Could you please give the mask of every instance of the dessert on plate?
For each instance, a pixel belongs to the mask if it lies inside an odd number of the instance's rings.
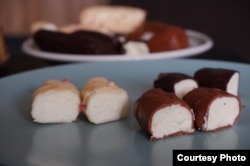
[[[198,87],[198,85],[195,79],[194,80],[191,76],[181,73],[160,73],[157,78],[154,82],[154,88],[160,88],[168,92],[173,92],[180,98],[182,98],[185,94],[194,89]]]
[[[134,107],[134,114],[139,124],[143,130],[147,132],[150,136],[150,140],[156,140],[164,138],[171,136],[191,133],[195,132],[193,123],[194,121],[194,117],[192,109],[190,108],[188,104],[179,98],[173,93],[166,92],[161,89],[155,88],[147,91],[140,96],[136,101]]]
[[[159,21],[150,21],[146,20],[147,12],[143,9],[135,7],[121,6],[112,6],[105,5],[101,6],[94,6],[84,9],[80,14],[79,19],[79,23],[70,24],[59,27],[52,23],[47,21],[40,21],[33,23],[31,27],[32,37],[35,43],[41,50],[58,53],[78,54],[89,55],[133,55],[144,54],[181,49],[185,48],[189,46],[188,39],[185,29],[179,26],[167,24]]]
[[[201,87],[193,90],[186,94],[183,98],[183,100],[187,102],[192,109],[193,109],[195,117],[194,123],[197,130],[206,131],[214,131],[229,127],[230,127],[235,123],[239,116],[241,108],[241,103],[238,97],[234,95],[220,89],[214,88],[209,88]]]
[[[49,80],[48,80],[40,87],[33,93],[33,99],[32,104],[31,115],[34,121],[34,122],[43,123],[67,123],[72,122],[76,120],[79,114],[80,110],[80,102],[81,104],[80,94],[79,90],[71,83],[69,81]]]
[[[91,123],[98,124],[114,121],[115,121],[126,118],[129,114],[130,108],[130,102],[129,97],[126,91],[117,85],[113,82],[110,81],[103,77],[96,77],[89,79],[83,87],[81,93],[83,109],[83,112]]]

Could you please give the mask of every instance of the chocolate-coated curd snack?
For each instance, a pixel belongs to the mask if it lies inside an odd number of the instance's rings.
[[[199,70],[194,74],[194,79],[196,79],[200,87],[218,88],[226,91],[235,95],[239,94],[238,93],[239,76],[239,72],[234,70],[229,69],[215,68],[203,68]]]
[[[103,55],[108,54],[121,54],[123,51],[121,43],[115,38],[112,38],[104,34],[99,33],[97,32],[80,30],[69,34],[60,32],[58,31],[38,30],[34,35],[33,33],[33,38],[35,42],[41,50],[52,52],[62,53],[83,54],[91,54],[95,55],[96,54],[100,55],[103,54]]]
[[[178,26],[166,24],[166,23],[161,22],[145,21],[143,25],[132,33],[128,34],[126,37],[128,41],[145,41],[148,45],[150,49],[150,52],[156,52],[173,50],[185,48],[189,46],[188,36],[187,35],[184,29]]]
[[[80,93],[76,87],[68,81],[48,80],[50,81],[47,81],[33,93],[33,97],[31,115],[35,122],[42,123],[63,123],[72,122],[76,120],[80,111],[80,104],[81,102],[80,97]]]
[[[186,94],[183,98],[193,110],[194,111],[195,119],[194,124],[196,129],[203,131],[214,131],[222,129],[228,127],[232,126],[236,121],[239,116],[241,108],[241,104],[239,98],[236,96],[220,89],[200,87],[193,90]]]
[[[127,117],[129,113],[130,107],[130,103],[129,98],[127,92],[123,89],[119,87],[113,82],[108,81],[106,78],[102,77],[95,77],[87,81],[83,88],[81,92],[83,108],[83,111],[89,121],[95,124],[97,124],[109,122],[119,120]]]
[[[123,46],[125,54],[130,55],[141,55],[139,54],[143,55],[151,53],[150,52],[148,47],[146,43],[145,42],[133,41],[128,41],[130,42],[126,42]]]
[[[146,131],[150,136],[150,140],[155,140],[160,139],[171,136],[185,134],[194,132],[194,128],[193,124],[194,116],[192,111],[190,107],[184,101],[179,98],[173,93],[169,93],[162,90],[162,89],[155,88],[147,91],[135,102],[134,109],[134,114],[138,122],[142,129]]]
[[[199,87],[198,86],[197,82],[191,77],[185,74],[181,73],[161,73],[157,76],[159,77],[154,81],[154,88],[160,88],[168,92],[173,92],[180,98],[181,98],[187,93],[195,88]]]

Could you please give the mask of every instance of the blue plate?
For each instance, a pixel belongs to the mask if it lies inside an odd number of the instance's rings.
[[[68,165],[83,165],[87,166],[98,165],[158,165],[163,162],[166,165],[172,165],[172,149],[250,149],[250,144],[249,140],[250,134],[250,95],[249,91],[250,79],[249,74],[250,66],[245,64],[223,62],[194,60],[154,60],[148,61],[111,62],[76,64],[65,65],[31,71],[7,77],[0,79],[0,164],[9,165]],[[30,114],[32,99],[32,94],[41,84],[49,79],[69,79],[80,89],[89,78],[99,76],[103,76],[116,83],[128,91],[132,104],[144,92],[152,87],[154,80],[160,72],[180,72],[193,75],[195,71],[203,67],[217,67],[233,69],[240,71],[240,76],[239,95],[244,106],[238,121],[233,127],[215,132],[196,132],[190,135],[177,136],[153,142],[149,141],[148,137],[143,133],[135,119],[132,110],[130,116],[125,120],[118,121],[104,124],[96,125],[89,123],[86,119],[82,118],[73,123],[67,124],[39,124],[32,122]]]

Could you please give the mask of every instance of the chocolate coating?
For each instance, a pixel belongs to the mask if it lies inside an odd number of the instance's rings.
[[[151,127],[152,119],[153,115],[159,110],[165,107],[170,106],[176,104],[176,105],[180,105],[190,110],[190,114],[192,114],[191,110],[188,104],[186,103],[182,100],[177,97],[174,93],[170,93],[166,92],[161,89],[157,88],[155,88],[147,91],[139,98],[136,101],[134,107],[134,114],[141,128],[151,135],[152,135],[152,131]],[[175,133],[171,135],[179,135],[184,133],[178,132],[180,133]]]
[[[56,31],[40,30],[33,35],[33,38],[35,42],[41,50],[52,52],[62,53],[83,54],[89,54],[93,55],[97,54],[101,55],[102,54],[121,54],[122,52],[122,46],[120,42],[116,39],[114,39],[106,35],[97,32],[87,31],[82,31],[84,30],[73,32],[75,33],[68,34]]]
[[[127,36],[127,40],[142,40],[142,36],[146,33],[149,32],[153,34],[152,38],[146,41],[145,41],[148,45],[150,49],[151,52],[156,52],[174,50],[188,47],[189,43],[188,42],[188,37],[184,29],[178,26],[166,24],[161,22],[157,22],[147,21],[139,28],[134,32],[130,34]]]
[[[223,90],[227,91],[227,85],[229,81],[233,75],[234,74],[239,71],[237,71],[228,69],[216,68],[204,68],[197,70],[194,75],[194,79],[196,80],[200,87],[218,88]]]
[[[186,79],[193,79],[192,77],[182,73],[161,73],[157,76],[159,77],[154,81],[154,88],[160,88],[164,90],[165,91],[169,92],[173,92],[175,91],[174,89],[174,85],[179,82]]]
[[[200,87],[193,90],[186,94],[183,98],[184,102],[185,100],[189,106],[193,109],[195,118],[194,124],[195,128],[202,131],[206,131],[208,129],[204,128],[205,119],[206,120],[208,119],[209,109],[212,102],[219,98],[224,97],[229,97],[236,98],[239,102],[239,108],[241,108],[241,104],[239,99],[238,97],[220,89],[214,88],[213,88]],[[228,127],[230,126],[225,126],[221,127],[214,130],[217,130]],[[222,118],[224,117],[219,117]],[[237,117],[235,120],[236,121]]]

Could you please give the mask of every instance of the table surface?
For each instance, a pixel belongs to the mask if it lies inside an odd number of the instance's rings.
[[[199,31],[206,34],[211,37],[214,42],[213,48],[206,52],[196,56],[188,57],[186,58],[197,59],[205,59],[223,61],[240,62],[238,63],[250,64],[250,41],[249,43],[250,35],[250,20],[249,22],[250,12],[246,1],[241,0],[237,1],[230,0],[226,0],[214,1],[216,0],[207,1],[191,0],[187,1],[173,0],[165,0],[145,1],[145,3],[141,3],[140,1],[128,0],[111,0],[111,3],[115,5],[128,5],[143,8],[147,11],[148,15],[147,19],[152,20],[161,21],[172,24],[179,25],[188,29]],[[23,41],[27,39],[27,36],[17,37],[5,37],[5,40],[10,56],[8,61],[0,66],[0,77],[3,77],[29,70],[46,67],[65,64],[65,62],[50,61],[29,56],[22,52],[21,47]]]

